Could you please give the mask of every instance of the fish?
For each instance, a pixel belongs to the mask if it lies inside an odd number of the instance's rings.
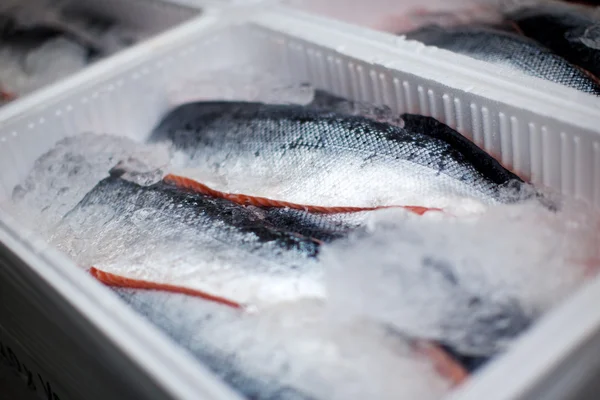
[[[392,399],[402,398],[436,399],[465,382],[469,375],[446,351],[436,345],[409,338],[368,321],[343,322],[330,318],[325,303],[315,300],[304,300],[273,305],[253,313],[190,297],[159,292],[114,288],[115,292],[138,312],[151,321],[231,387],[245,397],[258,400],[341,399],[345,400],[371,398]]]
[[[325,207],[279,201],[261,197],[235,193],[228,193],[215,190],[201,183],[185,177],[169,174],[164,177],[163,181],[183,189],[210,196],[225,199],[243,206],[250,206],[266,222],[274,226],[293,231],[323,242],[329,242],[339,237],[343,237],[348,233],[362,226],[368,222],[369,212],[390,208],[399,208],[420,215],[433,211],[441,211],[443,210],[416,206],[388,207]]]
[[[521,34],[538,42],[560,56],[582,69],[581,71],[597,82],[600,77],[600,19],[595,9],[585,6],[553,2],[548,4],[538,4],[534,6],[523,6],[507,12],[505,18],[516,27]]]
[[[450,207],[457,202],[465,201],[475,204],[490,205],[506,202],[503,187],[524,182],[459,133],[431,117],[405,114],[401,116],[403,126],[324,109],[290,104],[272,104],[218,101],[185,103],[168,112],[154,129],[149,139],[149,143],[169,143],[173,149],[171,170],[165,172],[190,178],[221,191],[264,197],[276,200],[325,207],[356,207],[415,206],[438,208]]]
[[[444,49],[490,63],[508,66],[528,75],[543,79],[596,96],[600,96],[600,82],[594,77],[582,70],[559,54],[532,39],[522,35],[493,27],[472,25],[466,26],[443,27],[431,25],[406,34],[407,39],[421,42],[427,45]],[[550,30],[542,29],[542,36],[547,35]]]
[[[396,219],[395,214],[378,215],[366,230],[357,230],[345,238],[323,247],[320,259],[324,269],[328,301],[334,313],[351,318],[362,316],[387,324],[408,335],[438,341],[446,346],[459,358],[475,368],[507,349],[514,340],[531,326],[538,314],[507,285],[502,291],[497,289],[500,272],[487,273],[490,263],[482,264],[480,249],[490,246],[492,250],[511,250],[515,247],[500,247],[478,238],[493,234],[477,232],[472,222],[459,219],[436,221]],[[466,250],[459,245],[463,241],[474,248]],[[464,229],[472,229],[470,237]]]
[[[101,181],[71,210],[62,219],[54,231],[51,241],[74,258],[84,268],[95,267],[96,271],[119,274],[127,278],[145,281],[147,285],[156,284],[184,286],[191,290],[197,290],[241,304],[259,305],[300,297],[323,297],[322,271],[317,262],[320,242],[280,226],[273,225],[253,208],[239,205],[226,200],[183,190],[164,182],[143,186],[113,175]]]

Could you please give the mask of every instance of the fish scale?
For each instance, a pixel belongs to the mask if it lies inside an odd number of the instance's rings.
[[[493,204],[503,201],[501,187],[511,181],[522,182],[519,178],[505,169],[490,156],[458,133],[431,118],[406,115],[411,124],[402,127],[360,116],[294,105],[272,105],[242,102],[197,102],[182,105],[169,112],[154,130],[150,142],[171,142],[180,167],[197,180],[207,180],[220,190],[274,198],[297,203],[324,206],[356,206],[360,207],[416,204],[428,207],[445,207],[455,199],[473,199],[485,204]]]
[[[142,186],[117,177],[110,177],[103,180],[82,199],[79,204],[66,214],[53,235],[53,240],[74,257],[81,266],[88,267],[93,265],[105,271],[132,278],[185,286],[237,301],[257,304],[297,297],[319,297],[323,296],[322,269],[317,264],[316,256],[319,251],[319,242],[293,231],[292,223],[298,216],[286,219],[288,230],[281,222],[281,216],[266,217],[262,211],[238,205],[227,200],[185,191],[161,182],[150,186]],[[328,225],[315,222],[314,228]],[[343,226],[330,225],[341,231]],[[279,227],[272,223],[278,221]]]
[[[561,4],[555,2],[547,5],[540,4],[530,7],[522,7],[507,13],[506,18],[517,26],[524,35],[535,40],[553,51],[557,54],[594,75],[597,80],[600,75],[600,33],[599,29],[600,21],[594,9],[587,7]]]
[[[520,35],[488,27],[466,26],[460,26],[448,28],[432,25],[406,34],[407,39],[416,40],[428,45],[434,46],[469,56],[476,59],[492,63],[507,65],[524,73],[582,91],[596,96],[600,95],[600,85],[595,80],[560,56],[531,39]]]

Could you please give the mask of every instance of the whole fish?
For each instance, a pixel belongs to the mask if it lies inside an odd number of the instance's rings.
[[[506,18],[516,26],[522,34],[535,40],[570,62],[593,75],[593,79],[597,82],[600,75],[600,19],[597,11],[589,7],[560,4],[556,2],[546,4],[540,4],[528,7],[521,7],[508,13]]]
[[[295,203],[323,206],[344,206],[367,207],[398,205],[417,205],[427,207],[445,207],[463,199],[478,204],[493,204],[504,201],[502,187],[512,182],[522,182],[518,177],[505,169],[495,160],[457,132],[432,118],[413,115],[402,115],[404,127],[359,116],[295,105],[273,105],[243,102],[197,102],[182,105],[169,112],[154,130],[150,142],[170,142],[174,149],[173,168],[178,174],[190,177],[225,191],[268,197]]]
[[[162,182],[148,186],[142,186],[114,176],[103,180],[86,195],[77,206],[67,213],[55,231],[51,241],[70,254],[82,267],[96,266],[101,270],[122,275],[126,277],[173,285],[180,285],[230,299],[235,302],[259,304],[299,297],[323,297],[322,272],[315,259],[319,249],[319,242],[287,229],[274,226],[252,207],[244,207],[226,200],[185,191]]]
[[[589,94],[600,95],[600,85],[598,81],[562,57],[533,40],[518,34],[489,27],[466,26],[444,27],[432,25],[406,34],[407,39],[419,41],[427,45],[435,46],[487,62],[509,66],[526,74],[560,84]],[[544,35],[548,35],[547,31],[544,29],[539,31]]]
[[[411,340],[374,323],[366,321],[340,322],[330,317],[324,304],[316,301],[303,301],[279,304],[263,309],[258,313],[248,313],[192,298],[156,292],[117,289],[117,293],[136,310],[149,319],[239,393],[250,399],[264,400],[337,399],[438,399],[466,377],[466,372],[449,358],[434,349],[433,353],[424,352],[414,345]]]
[[[505,350],[513,340],[530,326],[536,315],[514,292],[513,288],[498,290],[498,277],[486,273],[487,266],[477,258],[488,243],[478,239],[477,231],[471,227],[472,221],[465,223],[460,219],[451,219],[455,222],[396,219],[391,213],[372,222],[367,230],[358,230],[345,239],[333,243],[323,248],[321,260],[324,269],[328,300],[335,313],[352,318],[360,315],[385,323],[413,336],[439,341],[450,347],[454,353],[476,364]],[[476,233],[469,237],[461,227],[461,223]],[[511,250],[515,247],[495,247],[491,249]],[[479,237],[488,234],[479,232]]]

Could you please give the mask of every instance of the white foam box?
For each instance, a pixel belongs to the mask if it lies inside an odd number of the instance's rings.
[[[600,207],[600,100],[552,83],[511,73],[474,60],[388,35],[280,8],[230,4],[205,8],[200,17],[91,67],[76,76],[17,101],[0,110],[0,202],[9,198],[13,189],[28,174],[35,160],[62,138],[84,132],[109,133],[144,140],[158,120],[182,98],[175,89],[195,80],[213,80],[208,71],[246,67],[289,83],[306,83],[350,99],[386,105],[396,111],[431,115],[462,132],[504,164],[531,181]],[[0,211],[0,340],[19,349],[16,357],[49,382],[60,398],[236,399],[237,395],[212,376],[210,372],[148,322],[129,309],[112,292],[89,277],[70,260],[20,224],[4,211]],[[552,399],[581,398],[600,370],[600,280],[595,280],[543,318],[518,341],[512,350],[492,363],[450,396],[455,399]]]

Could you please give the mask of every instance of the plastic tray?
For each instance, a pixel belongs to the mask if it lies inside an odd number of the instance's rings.
[[[384,104],[397,111],[432,115],[458,129],[509,167],[533,181],[600,207],[600,99],[530,77],[502,75],[486,64],[388,35],[273,6],[229,5],[207,8],[201,17],[91,67],[76,76],[0,109],[0,201],[7,198],[32,167],[34,160],[61,138],[89,131],[144,139],[158,119],[178,100],[172,89],[179,83],[203,77],[208,67],[219,68],[250,66],[287,82],[308,83],[349,99]],[[110,291],[88,277],[67,258],[20,225],[4,212],[0,212],[0,289],[0,336],[19,344],[25,354],[61,389],[60,398],[132,398],[132,394],[149,398],[238,398],[228,389],[154,327],[126,307]],[[600,370],[600,308],[600,280],[596,280],[538,322],[507,355],[500,357],[452,396],[456,399],[514,399],[565,398],[583,388]],[[7,306],[4,297],[16,298],[17,306]],[[49,343],[45,337],[63,336],[65,340]],[[95,387],[85,379],[95,375]]]

